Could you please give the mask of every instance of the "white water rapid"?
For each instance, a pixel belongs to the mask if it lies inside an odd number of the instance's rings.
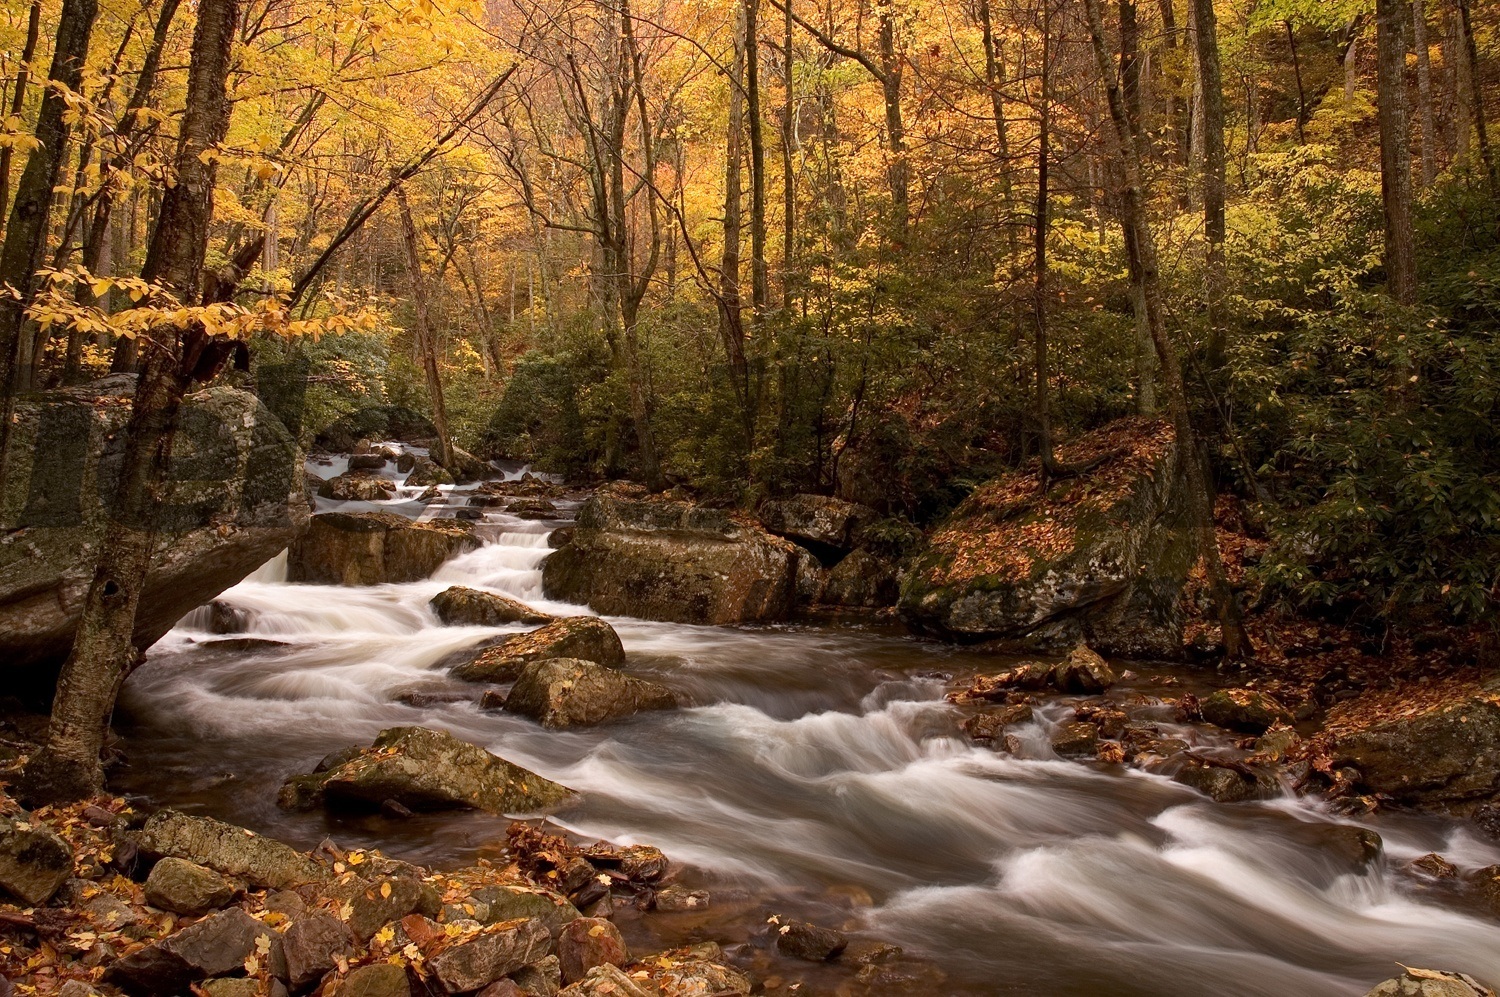
[[[310,846],[326,834],[425,862],[462,862],[504,836],[505,820],[474,814],[393,819],[283,814],[273,804],[276,786],[329,752],[404,723],[443,728],[580,791],[582,800],[556,820],[584,836],[655,843],[715,894],[714,909],[691,925],[696,937],[750,936],[772,908],[855,930],[931,960],[948,978],[910,994],[1144,995],[1301,997],[1360,994],[1404,964],[1457,969],[1500,984],[1500,925],[1461,908],[1439,887],[1400,871],[1409,859],[1436,850],[1465,870],[1500,861],[1500,851],[1450,822],[1413,818],[1370,822],[1385,840],[1385,857],[1363,871],[1338,856],[1335,816],[1297,799],[1223,806],[1165,778],[1051,758],[1042,731],[1068,713],[1062,704],[1042,709],[1025,759],[974,746],[958,730],[944,675],[996,667],[996,660],[855,625],[722,629],[615,620],[634,672],[671,685],[690,706],[590,730],[547,733],[528,721],[476,707],[477,687],[448,678],[444,659],[508,628],[441,627],[426,603],[453,583],[491,589],[559,614],[587,612],[542,598],[539,568],[551,524],[520,521],[486,508],[481,528],[490,541],[420,583],[349,588],[289,584],[276,561],[221,597],[249,617],[246,632],[225,640],[205,632],[206,615],[196,613],[155,647],[124,695],[128,789],[154,802],[210,812]],[[1160,721],[1169,716],[1142,683],[1120,693],[1123,709]]]

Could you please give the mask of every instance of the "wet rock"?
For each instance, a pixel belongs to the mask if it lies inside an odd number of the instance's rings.
[[[1420,806],[1459,807],[1491,799],[1500,794],[1500,705],[1480,697],[1411,717],[1385,722],[1342,738],[1330,750],[1335,765],[1357,768],[1359,786],[1367,791],[1389,797],[1399,803]]]
[[[1494,917],[1500,918],[1500,865],[1492,865],[1478,870],[1469,877],[1468,884],[1473,893],[1489,910]]]
[[[664,877],[670,869],[670,862],[660,849],[649,845],[632,845],[621,849],[619,853],[619,869],[631,882],[655,882]]]
[[[659,987],[664,997],[749,997],[755,987],[752,980],[742,973],[718,963],[702,961],[691,961],[676,964],[665,970],[660,976]]]
[[[793,609],[799,551],[792,543],[732,520],[726,512],[684,502],[627,497],[618,490],[601,489],[580,509],[572,542],[550,555],[543,564],[544,588],[549,598],[586,603],[598,613],[672,622],[720,625],[785,620]]]
[[[827,570],[813,557],[798,557],[796,572],[794,583],[795,598],[798,605],[809,606],[818,602],[828,574]]]
[[[399,473],[408,474],[416,465],[417,459],[417,455],[407,451],[403,451],[395,458],[396,468]]]
[[[411,582],[426,579],[449,558],[480,546],[472,525],[452,520],[414,521],[398,515],[383,513],[333,513],[314,515],[310,528],[291,548],[288,564],[289,579],[295,581],[325,584],[362,585]]]
[[[848,608],[881,608],[894,605],[899,594],[895,570],[890,564],[864,550],[856,550],[842,559],[828,571],[817,600],[824,605]]]
[[[563,982],[570,984],[583,980],[591,969],[604,965],[622,966],[630,960],[628,950],[618,928],[610,921],[600,918],[578,918],[564,926],[558,935],[557,950]]]
[[[263,939],[273,962],[279,962],[280,938],[276,932],[238,908],[232,908],[209,916],[180,931],[116,961],[106,971],[104,979],[132,993],[148,997],[185,992],[192,982],[243,971],[244,961],[257,953],[257,941]]]
[[[205,997],[286,997],[288,992],[279,980],[272,980],[269,987],[263,986],[259,980],[246,978],[222,978],[206,981],[200,988]]]
[[[1256,740],[1254,750],[1256,755],[1273,762],[1280,762],[1301,744],[1301,737],[1293,730],[1286,727],[1271,729]]]
[[[430,459],[423,457],[416,457],[413,463],[413,467],[405,481],[406,485],[413,487],[420,487],[444,485],[451,485],[455,483],[454,476]]]
[[[543,624],[553,620],[552,616],[535,610],[516,600],[495,594],[461,586],[453,586],[436,595],[429,604],[443,624],[453,626],[497,626],[513,623]]]
[[[60,888],[73,872],[73,853],[68,844],[48,827],[29,814],[24,813],[0,818],[0,888],[19,899],[26,906],[39,906],[49,900]]]
[[[962,725],[963,730],[976,741],[991,742],[1002,736],[1006,727],[1031,722],[1033,718],[1033,710],[1029,704],[1011,704],[999,708],[982,712],[966,719]]]
[[[1066,660],[1053,667],[1050,677],[1051,684],[1061,691],[1067,693],[1096,695],[1106,690],[1117,681],[1116,675],[1102,657],[1085,645],[1080,644],[1071,651]]]
[[[1099,738],[1099,729],[1095,724],[1077,721],[1058,725],[1049,738],[1052,749],[1059,755],[1065,757],[1078,757],[1091,756],[1095,754]]]
[[[451,446],[453,460],[447,469],[459,482],[471,482],[482,478],[491,471],[489,464],[459,446]]]
[[[11,427],[6,483],[15,483],[0,500],[0,627],[5,649],[0,658],[0,688],[11,694],[29,693],[50,702],[57,671],[69,652],[110,519],[108,502],[118,491],[117,483],[136,378],[125,374],[90,384],[18,398]],[[226,385],[188,394],[178,417],[171,502],[162,508],[162,524],[135,620],[132,644],[143,648],[152,645],[191,610],[212,600],[284,549],[305,527],[310,516],[298,443],[255,395]]]
[[[536,997],[555,997],[562,987],[560,963],[556,955],[550,955],[538,961],[512,973],[511,978],[526,991]]]
[[[512,635],[485,649],[472,660],[454,668],[450,674],[462,680],[480,682],[503,682],[515,680],[526,664],[552,658],[576,658],[615,668],[625,663],[625,652],[617,634],[608,623],[595,617],[582,616],[559,619],[529,633]]]
[[[803,921],[780,919],[772,926],[775,933],[777,950],[783,955],[815,962],[827,961],[838,957],[848,945],[848,938],[840,932]]]
[[[441,910],[441,900],[434,889],[413,875],[393,875],[363,878],[346,874],[345,878],[336,883],[327,891],[330,898],[342,901],[341,914],[345,914],[349,930],[363,945],[384,926],[412,914],[434,916]]]
[[[1182,528],[1184,480],[1171,427],[1162,421],[1131,417],[1069,441],[1060,452],[1063,460],[1103,460],[1088,471],[1039,493],[1031,471],[1012,471],[978,488],[934,530],[928,548],[915,558],[901,588],[901,614],[916,628],[967,641],[1001,640],[1046,653],[1084,643],[1107,655],[1144,658],[1175,657],[1181,654],[1185,615],[1183,593],[1196,558],[1190,531]]]
[[[594,662],[570,658],[551,658],[526,665],[507,698],[505,707],[507,711],[530,717],[549,729],[593,725],[640,712],[674,708],[678,705],[672,692],[660,684],[633,677]]]
[[[319,497],[341,501],[355,501],[372,502],[392,499],[396,493],[396,484],[391,480],[363,474],[342,474],[323,481],[316,490]]]
[[[562,895],[546,889],[516,885],[483,886],[473,893],[472,898],[487,905],[486,916],[478,919],[487,923],[492,923],[523,918],[534,919],[543,925],[554,938],[563,926],[582,916],[576,907]]]
[[[297,918],[282,936],[287,969],[287,983],[295,994],[309,989],[336,967],[339,958],[346,958],[356,951],[354,934],[349,927],[336,917],[322,912],[313,912]]]
[[[1226,689],[1217,691],[1201,701],[1200,710],[1204,721],[1227,729],[1259,734],[1278,724],[1290,724],[1294,719],[1288,710],[1268,694],[1248,689]]]
[[[1466,974],[1407,967],[1401,976],[1385,981],[1369,991],[1364,997],[1496,997],[1495,992]]]
[[[339,997],[412,997],[405,967],[384,963],[375,963],[352,970],[338,990]]]
[[[166,809],[150,817],[139,834],[137,843],[141,851],[154,856],[186,859],[245,882],[256,888],[284,889],[318,881],[324,877],[322,870],[304,854],[279,841],[258,835],[246,829],[209,818],[192,816]]]
[[[456,937],[428,959],[427,966],[448,993],[463,993],[476,991],[550,954],[552,941],[545,928],[538,921],[518,920],[491,925],[476,932]]]
[[[1492,839],[1500,840],[1500,802],[1493,802],[1480,805],[1473,813],[1472,818],[1474,825],[1479,829],[1481,833]]]
[[[1455,865],[1436,853],[1428,853],[1412,861],[1409,865],[1411,869],[1420,874],[1435,879],[1455,879],[1458,874],[1458,869]]]
[[[700,911],[708,908],[711,900],[709,892],[702,890],[691,890],[681,886],[671,885],[655,892],[655,910],[666,912]]]
[[[490,985],[478,993],[476,997],[530,997],[518,984],[508,977]]]
[[[1380,835],[1371,829],[1351,825],[1335,824],[1328,827],[1326,836],[1329,852],[1350,868],[1360,870],[1378,861],[1383,853],[1383,841]]]
[[[1262,798],[1267,795],[1267,790],[1258,779],[1233,768],[1216,765],[1207,760],[1192,760],[1172,776],[1174,780],[1199,791],[1221,803],[1233,803]]]
[[[614,965],[604,965],[593,968],[585,979],[571,985],[559,992],[559,997],[661,997],[661,991],[647,982],[634,980]]]
[[[384,467],[387,459],[383,452],[372,452],[363,454],[355,454],[350,457],[348,465],[350,470],[379,470]]]
[[[445,732],[416,727],[396,727],[382,731],[369,749],[325,774],[322,791],[327,804],[376,808],[391,799],[412,810],[475,808],[499,814],[535,813],[569,797],[571,791]]]
[[[555,518],[559,514],[558,509],[552,502],[541,498],[528,498],[514,501],[507,504],[504,510],[509,514],[528,520],[541,520]]]
[[[238,890],[237,885],[222,875],[204,866],[178,858],[164,858],[155,864],[145,883],[145,898],[148,903],[161,909],[184,915],[195,916],[224,907],[232,900]]]
[[[768,532],[805,544],[815,549],[823,548],[835,551],[851,551],[859,542],[863,530],[880,519],[878,513],[869,507],[826,496],[799,494],[789,498],[768,500],[760,505],[758,516]]]

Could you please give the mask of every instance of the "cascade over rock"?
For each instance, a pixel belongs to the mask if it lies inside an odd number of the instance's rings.
[[[428,577],[448,558],[480,546],[471,524],[454,520],[415,521],[396,514],[330,512],[314,516],[309,530],[291,549],[288,566],[290,580],[325,584],[362,585],[419,581]]]
[[[1038,493],[1035,469],[1002,475],[973,492],[934,533],[929,548],[915,560],[903,584],[900,605],[903,616],[916,627],[956,640],[1002,640],[1035,650],[1058,650],[1083,642],[1107,655],[1172,657],[1180,653],[1185,610],[1183,594],[1194,558],[1191,536],[1183,525],[1173,433],[1164,422],[1134,418],[1119,421],[1058,448],[1061,462],[1090,465],[1085,473],[1052,484],[1045,494]]]
[[[548,598],[587,603],[595,612],[663,621],[721,625],[786,619],[793,609],[798,561],[804,555],[793,544],[731,518],[727,512],[681,501],[650,497],[638,490],[617,486],[599,490],[580,510],[571,541],[549,556],[543,566],[544,587]]]
[[[72,643],[112,506],[134,390],[134,377],[112,376],[85,386],[48,392],[18,402],[0,500],[0,630],[5,636],[0,672],[9,688],[46,695]],[[292,543],[306,528],[309,516],[300,449],[283,424],[251,392],[217,385],[187,396],[181,411],[172,457],[172,503],[162,508],[157,549],[136,620],[134,643],[142,649],[154,643],[191,609],[215,598]]]

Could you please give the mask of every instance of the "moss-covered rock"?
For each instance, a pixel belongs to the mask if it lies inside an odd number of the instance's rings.
[[[513,623],[546,623],[554,618],[507,597],[462,586],[453,586],[436,595],[429,603],[437,616],[447,626],[497,626]]]
[[[502,683],[515,680],[527,664],[545,659],[564,658],[582,659],[610,667],[622,666],[626,659],[624,649],[614,629],[604,620],[587,616],[558,619],[531,633],[512,635],[484,649],[470,661],[456,666],[452,671],[453,676],[466,681]]]
[[[309,530],[292,546],[288,564],[290,581],[348,585],[364,585],[418,581],[430,577],[442,563],[453,556],[480,546],[471,524],[450,520],[416,521],[389,513],[329,513],[314,516]]]
[[[677,702],[671,691],[660,684],[637,678],[593,662],[566,658],[555,658],[533,662],[525,667],[505,703],[507,711],[527,716],[550,728],[589,726],[645,711],[676,708]]]
[[[5,649],[0,658],[0,678],[8,693],[33,693],[50,702],[52,680],[70,648],[111,514],[135,383],[134,377],[115,376],[81,387],[48,392],[17,401],[0,504],[0,627]],[[173,446],[171,503],[158,508],[158,535],[153,561],[135,619],[134,644],[143,648],[153,644],[190,610],[213,599],[285,548],[306,528],[309,516],[302,456],[295,439],[270,410],[249,392],[220,386],[190,394],[184,401]]]
[[[1085,473],[1058,482],[1039,494],[1035,469],[999,476],[970,495],[933,534],[928,549],[915,559],[903,583],[900,604],[903,616],[915,627],[958,640],[1001,640],[1034,650],[1057,650],[1083,641],[1106,654],[1167,657],[1180,654],[1185,613],[1184,593],[1195,558],[1191,536],[1183,527],[1177,452],[1169,424],[1133,417],[1084,436],[1059,449],[1060,460],[1089,467]]]
[[[684,502],[624,496],[617,492],[600,491],[580,511],[572,541],[549,556],[543,566],[544,588],[549,598],[586,603],[597,612],[663,621],[721,625],[785,620],[794,605],[798,548],[753,526],[736,523],[726,512]]]
[[[1238,688],[1218,690],[1204,699],[1200,707],[1202,716],[1205,721],[1227,729],[1259,734],[1278,724],[1290,724],[1293,718],[1290,712],[1274,698],[1265,693],[1249,689]]]
[[[878,513],[866,506],[827,496],[800,494],[783,499],[772,499],[762,503],[758,511],[761,522],[769,532],[805,544],[814,549],[821,547],[841,551],[851,550],[857,545],[863,528],[879,519]]]
[[[1334,742],[1330,751],[1335,766],[1351,765],[1359,771],[1361,788],[1409,805],[1448,808],[1462,813],[1480,803],[1500,797],[1500,705],[1493,696],[1481,696],[1410,717],[1397,718],[1347,735]]]
[[[412,810],[479,809],[498,814],[523,814],[539,812],[567,799],[572,791],[447,733],[418,727],[399,727],[382,731],[369,748],[320,775],[321,795],[314,792],[315,779],[294,776],[298,800],[318,800],[332,807],[377,808],[390,799]]]

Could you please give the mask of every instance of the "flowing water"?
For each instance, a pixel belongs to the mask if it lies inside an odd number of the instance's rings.
[[[205,632],[206,614],[193,614],[160,643],[126,687],[122,724],[128,765],[116,781],[153,803],[207,812],[310,847],[325,836],[433,865],[457,865],[498,850],[507,821],[478,813],[389,818],[282,813],[274,792],[286,775],[308,770],[325,754],[400,724],[444,728],[583,793],[554,820],[582,837],[656,844],[686,868],[685,882],[713,891],[709,912],[625,919],[637,950],[710,938],[731,940],[730,956],[774,983],[802,982],[800,993],[837,993],[846,974],[777,960],[765,942],[770,913],[802,917],[901,946],[927,970],[884,992],[915,995],[1357,995],[1398,971],[1396,963],[1458,969],[1500,984],[1500,926],[1401,868],[1413,857],[1436,850],[1466,870],[1500,861],[1500,851],[1452,822],[1412,818],[1369,822],[1386,840],[1383,859],[1356,870],[1333,843],[1339,818],[1297,799],[1222,806],[1158,775],[1056,759],[1047,746],[1046,729],[1071,714],[1063,700],[1040,709],[1017,757],[970,744],[945,698],[953,676],[998,668],[1000,659],[912,639],[870,624],[711,628],[614,619],[634,673],[669,684],[689,706],[589,730],[548,733],[526,720],[477,708],[476,688],[446,676],[447,657],[509,628],[441,627],[426,603],[449,584],[488,588],[558,614],[588,611],[544,600],[539,579],[549,525],[484,510],[484,544],[420,583],[349,588],[287,584],[281,558],[222,596],[249,616],[247,633],[227,640]],[[1153,697],[1191,675],[1144,678],[1110,693],[1136,717],[1169,724],[1172,711]],[[450,514],[464,491],[449,489],[445,505],[421,507],[407,488],[382,506],[425,516]]]

